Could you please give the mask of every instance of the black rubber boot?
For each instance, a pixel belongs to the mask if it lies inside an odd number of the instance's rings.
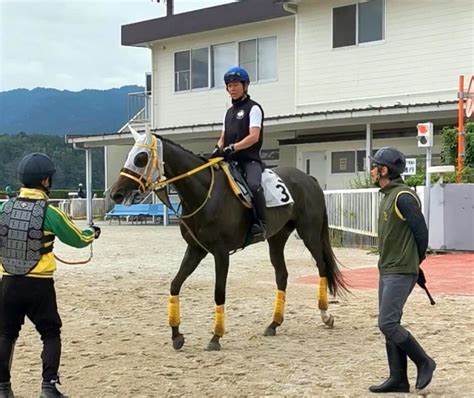
[[[63,395],[57,388],[55,382],[44,382],[42,383],[41,392],[39,398],[67,398],[67,396]]]
[[[254,211],[254,215],[255,221],[251,228],[251,233],[253,237],[254,242],[260,241],[264,241],[266,238],[265,210],[266,206],[266,202],[263,190],[261,187],[257,191],[253,200]]]
[[[406,340],[399,344],[399,346],[417,366],[417,372],[416,389],[423,389],[431,382],[434,370],[436,369],[436,364],[434,360],[426,354],[426,353],[413,336],[409,334]]]
[[[377,393],[400,392],[409,392],[410,387],[407,376],[407,354],[392,341],[386,341],[386,350],[390,374],[388,379],[380,385],[368,387],[370,392]]]
[[[11,387],[11,383],[9,382],[4,382],[0,383],[0,398],[14,398],[14,395]]]

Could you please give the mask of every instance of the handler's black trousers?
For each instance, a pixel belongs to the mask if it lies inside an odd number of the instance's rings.
[[[58,312],[53,278],[37,278],[18,276],[4,276],[0,282],[0,382],[10,382],[10,367],[14,344],[18,337],[26,315],[35,326],[40,335],[43,342],[43,351],[41,356],[43,364],[43,381],[48,382],[52,380],[58,380],[58,371],[60,362],[61,350],[60,330],[62,325]]]

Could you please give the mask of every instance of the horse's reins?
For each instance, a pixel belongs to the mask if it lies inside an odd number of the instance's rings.
[[[135,146],[149,149],[151,152],[151,161],[148,162],[144,174],[136,176],[130,170],[123,168],[120,174],[138,183],[143,193],[149,188],[156,191],[165,187],[172,183],[197,173],[210,167],[211,167],[211,181],[208,192],[200,206],[190,214],[180,216],[175,208],[170,203],[168,207],[172,210],[174,214],[185,227],[190,235],[202,249],[209,253],[209,251],[199,240],[194,234],[184,220],[195,216],[207,203],[211,196],[215,179],[214,170],[213,166],[223,160],[223,158],[219,157],[208,160],[206,163],[172,178],[159,181],[152,181],[153,165],[158,171],[159,177],[164,176],[157,153],[157,138],[152,136],[152,144],[140,144],[136,143]]]
[[[92,243],[89,245],[90,249],[90,253],[88,259],[84,260],[73,261],[69,260],[65,260],[53,253],[55,259],[64,264],[71,265],[81,265],[89,263],[92,260],[93,256],[93,250]]]

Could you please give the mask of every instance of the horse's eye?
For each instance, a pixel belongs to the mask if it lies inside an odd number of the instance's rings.
[[[140,152],[140,153],[136,155],[134,159],[134,163],[136,167],[142,168],[146,166],[148,162],[148,154],[145,152]]]

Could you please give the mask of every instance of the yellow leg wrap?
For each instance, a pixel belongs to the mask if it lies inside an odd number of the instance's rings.
[[[174,296],[170,295],[169,297],[168,306],[168,315],[169,325],[172,327],[176,327],[180,325],[180,313],[179,296]]]
[[[327,310],[328,308],[327,286],[327,278],[325,277],[320,277],[319,286],[319,297],[318,306],[320,310]]]
[[[216,305],[215,308],[215,315],[214,330],[214,334],[220,337],[222,337],[225,331],[224,323],[225,317],[224,309],[224,305]]]
[[[274,304],[273,321],[279,324],[283,323],[283,318],[285,306],[285,300],[286,294],[284,291],[278,290],[277,291]]]

